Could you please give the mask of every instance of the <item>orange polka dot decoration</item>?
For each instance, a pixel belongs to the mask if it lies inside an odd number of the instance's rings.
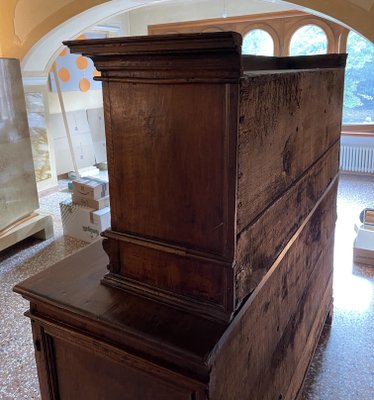
[[[53,66],[55,68],[60,84],[61,89],[63,92],[74,91],[88,92],[90,90],[101,90],[101,82],[93,80],[94,76],[101,76],[94,66],[92,60],[81,55],[71,54],[68,48],[64,47],[59,53]],[[77,36],[75,39],[80,40],[86,39],[103,38],[106,36],[102,34],[93,34],[88,33]],[[53,69],[51,68],[50,80],[51,86],[51,90],[55,92],[57,90],[54,79]]]
[[[71,78],[71,77],[70,73],[68,69],[64,67],[63,67],[58,70],[58,75],[59,79],[63,82],[69,82]]]
[[[60,52],[59,57],[65,57],[67,54],[67,49],[65,46],[64,49]]]
[[[80,90],[83,92],[87,92],[90,88],[91,84],[90,86],[90,81],[88,79],[84,78],[82,78],[79,83]]]
[[[76,64],[78,68],[82,70],[87,69],[88,65],[88,59],[86,57],[80,56],[76,59]]]

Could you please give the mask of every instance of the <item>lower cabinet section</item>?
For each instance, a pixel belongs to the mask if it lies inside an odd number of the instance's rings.
[[[124,351],[91,338],[75,333],[49,326],[44,328],[42,323],[33,321],[33,329],[39,376],[43,400],[48,399],[79,400],[123,400],[144,399],[165,400],[201,400],[206,399],[204,386],[198,382],[194,382],[170,371],[130,355]]]
[[[258,285],[229,323],[201,316],[151,298],[102,284],[108,260],[100,242],[95,242],[61,262],[16,286],[15,290],[30,301],[29,316],[32,322],[35,348],[41,391],[43,400],[289,400],[298,398],[307,369],[316,347],[325,322],[332,310],[332,273],[337,181],[334,180],[284,248]]]

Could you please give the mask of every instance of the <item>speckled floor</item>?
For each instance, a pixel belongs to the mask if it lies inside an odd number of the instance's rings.
[[[334,319],[331,328],[325,328],[307,377],[301,399],[306,400],[372,400],[374,396],[374,268],[352,265],[352,244],[355,235],[353,225],[362,209],[369,206],[374,208],[374,177],[341,176],[339,188],[334,283]],[[28,239],[17,245],[0,253],[0,400],[21,399],[40,399],[29,320],[22,315],[28,308],[28,303],[11,291],[14,285],[83,247],[86,243],[63,236],[58,209],[58,203],[70,195],[65,191],[51,194],[40,199],[41,211],[53,214],[55,237],[44,242],[34,239]]]
[[[334,315],[331,328],[325,327],[307,376],[301,400],[374,400],[374,267],[368,267],[352,264],[353,248],[352,244],[355,238],[354,223],[359,220],[358,216],[361,210],[366,207],[374,208],[374,177],[369,178],[358,176],[341,175],[340,180],[338,198],[338,219],[336,227],[334,269]]]
[[[86,245],[87,243],[63,236],[58,206],[59,202],[71,196],[67,191],[62,191],[40,198],[40,211],[45,213],[52,214],[54,225],[54,237],[45,241],[29,238],[12,247],[7,249],[0,253],[0,392],[0,400],[21,399],[40,399],[38,383],[33,351],[31,329],[29,320],[22,315],[28,308],[29,303],[20,296],[12,292],[12,287],[17,283],[46,268]]]

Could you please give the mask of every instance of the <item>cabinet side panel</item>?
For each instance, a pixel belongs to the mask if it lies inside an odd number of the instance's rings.
[[[293,383],[295,372],[298,366],[303,365],[304,371],[296,371],[303,376],[308,363],[299,363],[305,352],[305,347],[308,346],[310,358],[317,343],[325,319],[331,306],[332,298],[332,272],[333,238],[336,215],[335,209],[336,201],[336,183],[324,197],[304,226],[291,241],[289,246],[279,257],[263,281],[243,306],[211,356],[212,374],[210,390],[210,398],[215,400],[236,399],[270,400],[284,398],[288,389]]]
[[[232,210],[230,222],[228,207],[233,207],[233,201],[227,201],[230,175],[226,172],[228,167],[227,128],[226,118],[228,105],[225,85],[219,84],[139,84],[111,82],[109,86],[111,98],[111,148],[115,150],[116,158],[109,161],[111,178],[112,230],[154,239],[163,242],[172,243],[221,255],[232,256],[233,238],[228,244],[227,235],[228,223],[232,227],[234,223]]]
[[[270,206],[252,223],[238,235],[237,260],[235,275],[236,285],[236,302],[238,306],[243,299],[256,288],[277,257],[314,207],[316,203],[336,176],[338,167],[339,145],[339,140],[333,147],[305,173],[294,185],[289,188],[285,194]]]
[[[239,165],[237,230],[238,234],[244,229],[264,210],[278,198],[340,138],[344,69],[316,70],[288,71],[275,74],[249,75],[242,82],[240,94],[238,160]]]

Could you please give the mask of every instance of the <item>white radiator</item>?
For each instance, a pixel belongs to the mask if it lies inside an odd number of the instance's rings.
[[[374,147],[367,146],[347,145],[341,145],[340,152],[340,170],[345,171],[361,173],[374,173]]]

